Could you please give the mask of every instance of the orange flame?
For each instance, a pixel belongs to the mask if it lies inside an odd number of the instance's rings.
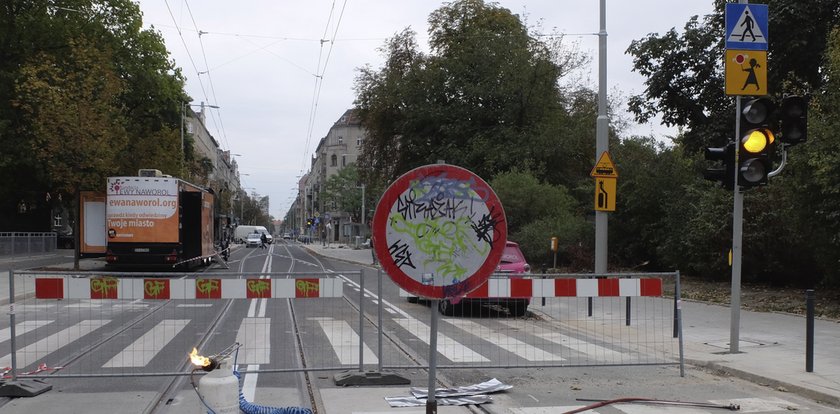
[[[211,363],[209,358],[202,356],[198,355],[197,349],[195,347],[189,355],[191,362],[195,365],[201,367],[206,367]]]

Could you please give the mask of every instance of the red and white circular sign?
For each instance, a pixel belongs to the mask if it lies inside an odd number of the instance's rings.
[[[475,174],[463,168],[444,164],[434,164],[416,168],[399,177],[385,192],[378,203],[372,224],[374,248],[383,268],[395,283],[411,294],[423,297],[437,299],[462,297],[482,284],[497,268],[506,243],[507,227],[503,208],[498,198],[489,185]]]

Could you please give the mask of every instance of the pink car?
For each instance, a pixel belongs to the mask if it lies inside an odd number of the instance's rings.
[[[450,316],[458,314],[462,314],[464,308],[469,307],[473,305],[478,306],[488,304],[498,305],[507,309],[510,316],[519,317],[525,315],[530,301],[528,298],[502,298],[470,299],[466,298],[461,300],[458,304],[453,304],[447,300],[441,300],[438,307],[440,312],[445,315]],[[496,271],[496,275],[490,277],[499,277],[499,274],[522,274],[529,273],[531,269],[520,249],[518,244],[508,240]]]

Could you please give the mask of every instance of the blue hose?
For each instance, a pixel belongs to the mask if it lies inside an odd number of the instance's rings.
[[[239,398],[239,403],[240,411],[246,414],[313,414],[312,410],[308,408],[296,407],[270,407],[262,406],[251,403],[246,400],[240,387]],[[241,379],[240,373],[237,371],[233,371],[234,375],[239,379]]]

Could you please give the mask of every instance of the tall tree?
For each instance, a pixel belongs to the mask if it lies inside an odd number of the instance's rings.
[[[562,48],[560,41],[544,42],[530,35],[527,27],[509,10],[478,0],[461,0],[444,5],[429,16],[430,52],[427,56],[419,51],[412,31],[406,30],[389,40],[384,49],[386,64],[379,70],[363,68],[356,82],[358,112],[369,133],[360,163],[363,174],[379,177],[380,181],[386,181],[414,167],[440,160],[464,166],[485,177],[517,167],[547,172],[556,163],[552,156],[562,144],[564,125],[556,120],[565,114],[558,79],[583,61],[578,56]]]
[[[179,136],[181,104],[189,100],[183,92],[183,77],[170,60],[161,37],[156,31],[143,29],[139,6],[130,0],[66,0],[58,4],[51,0],[18,0],[0,3],[0,147],[0,176],[18,176],[20,171],[32,171],[31,179],[24,181],[6,180],[0,183],[0,228],[16,230],[47,230],[50,221],[26,223],[14,219],[15,204],[20,200],[41,210],[50,209],[43,203],[45,193],[54,192],[69,180],[89,185],[90,176],[109,174],[132,174],[142,167],[150,167],[177,173],[180,165]],[[110,141],[95,133],[89,140],[103,140],[101,149],[82,148],[90,141],[68,141],[61,147],[45,144],[45,128],[57,128],[62,121],[67,128],[67,118],[62,116],[62,108],[46,108],[43,102],[65,99],[73,93],[82,98],[77,104],[84,102],[93,104],[76,115],[90,117],[65,138],[79,137],[78,132],[95,124],[93,114],[108,113],[116,129],[109,131]],[[101,152],[103,158],[89,162],[82,156],[68,162],[67,166],[77,165],[77,169],[59,168],[60,161],[43,158],[44,153],[60,151],[72,154]],[[83,83],[64,90],[46,90],[44,86],[69,82],[74,79]],[[32,119],[51,112],[58,117],[43,125],[32,124]],[[102,88],[103,97],[95,98],[96,92],[84,91],[87,87]],[[98,83],[85,71],[104,76]],[[54,62],[57,67],[49,68],[39,62]],[[104,180],[94,184],[90,188],[102,188]],[[111,151],[118,152],[118,157],[110,156]]]
[[[72,195],[78,189],[100,188],[108,175],[116,171],[118,162],[117,157],[127,140],[121,109],[116,98],[122,90],[122,82],[111,66],[110,53],[91,47],[85,39],[70,42],[70,52],[62,62],[45,53],[38,54],[20,70],[21,77],[16,90],[18,99],[12,102],[20,108],[22,114],[21,135],[31,135],[30,149],[38,163],[38,170],[47,171],[51,190]]]

